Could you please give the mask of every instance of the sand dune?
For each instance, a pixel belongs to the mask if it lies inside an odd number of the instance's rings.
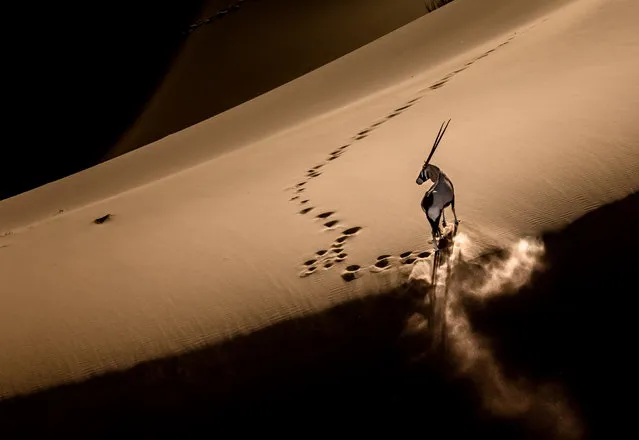
[[[418,204],[424,190],[413,182],[442,120],[453,119],[434,161],[454,180],[463,230],[475,245],[474,254],[524,235],[562,226],[588,211],[639,189],[638,127],[635,122],[639,95],[639,40],[634,20],[639,8],[635,2],[594,0],[554,1],[458,0],[327,66],[219,116],[86,171],[0,203],[0,286],[0,366],[0,395],[6,397],[192,348],[392,287],[412,270],[405,260],[430,249],[428,227]],[[113,217],[100,225],[92,221],[108,213]],[[381,255],[389,268],[374,264]],[[352,272],[349,283],[341,275]]]
[[[475,261],[459,259],[453,272],[449,325],[452,331],[447,337],[450,355],[441,357],[431,350],[433,333],[420,327],[419,313],[429,313],[423,299],[429,289],[415,266],[410,283],[378,294],[345,302],[321,312],[281,322],[219,344],[142,363],[130,369],[0,402],[0,432],[7,437],[52,434],[91,437],[131,433],[236,435],[259,424],[262,433],[282,431],[282,426],[293,421],[329,433],[357,430],[361,435],[378,434],[384,426],[403,433],[458,438],[484,435],[494,439],[599,439],[622,437],[631,430],[635,419],[631,406],[612,405],[633,376],[633,309],[624,306],[623,299],[633,292],[634,281],[632,255],[639,245],[639,234],[626,234],[623,241],[592,233],[608,226],[611,218],[624,219],[630,225],[639,221],[639,192],[586,214],[566,227],[533,240],[520,240],[513,253],[504,248],[488,252]],[[607,249],[610,258],[594,258],[593,249]],[[530,274],[530,263],[546,266],[541,272]],[[542,243],[525,250],[520,243]],[[542,250],[542,260],[529,259]]]

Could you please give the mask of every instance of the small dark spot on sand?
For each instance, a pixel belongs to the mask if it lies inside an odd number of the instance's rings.
[[[339,237],[335,240],[337,244],[338,243],[342,243],[349,238],[346,236],[342,236],[340,237]]]
[[[388,267],[390,263],[389,262],[389,261],[385,259],[381,259],[383,260],[380,260],[375,263],[375,267],[382,268]]]
[[[417,260],[414,258],[409,258],[404,261],[403,260],[403,264],[412,264]]]
[[[406,105],[405,105],[396,109],[395,108],[395,112],[401,112],[411,107],[412,105],[413,104],[408,104]]]
[[[391,255],[387,254],[383,254],[385,255],[381,255],[377,257],[378,262],[380,260],[381,260],[391,257]]]
[[[301,214],[305,214],[309,212],[313,209],[315,208],[312,207],[308,207],[310,208],[305,208],[298,212]]]
[[[355,280],[356,277],[354,273],[350,272],[345,272],[341,274],[342,278],[347,282],[349,282]]]
[[[343,235],[347,236],[348,235],[352,235],[356,233],[362,229],[361,227],[352,227],[343,231]]]
[[[325,255],[327,252],[328,251],[323,249],[318,251],[315,253],[319,256]]]
[[[336,225],[339,222],[336,220],[332,220],[326,223],[323,225],[329,228],[330,228]]]
[[[437,89],[443,86],[446,82],[446,80],[442,81],[441,81],[430,86],[430,89],[433,90]]]
[[[303,265],[310,266],[316,262],[316,260],[314,259],[313,259],[306,261]]]
[[[347,267],[346,268],[347,271],[354,272],[360,269],[360,266],[355,264],[354,265],[350,265]]]
[[[430,256],[432,254],[428,251],[425,251],[418,254],[419,259],[420,258],[426,258]]]
[[[95,219],[94,222],[96,224],[101,224],[105,222],[110,219],[111,219],[112,215],[111,214],[107,214],[103,216]]]
[[[405,258],[411,255],[412,253],[412,251],[407,251],[401,254],[400,255],[401,258]]]
[[[334,214],[334,212],[332,211],[327,211],[329,212],[324,212],[318,215],[317,214],[317,218],[321,218],[324,219]]]

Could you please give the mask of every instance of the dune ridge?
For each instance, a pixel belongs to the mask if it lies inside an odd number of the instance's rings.
[[[521,25],[574,0],[531,2],[508,2],[504,0],[486,0],[479,2],[457,0],[323,67],[210,119],[91,168],[3,201],[0,205],[0,226],[4,231],[46,218],[60,209],[70,210],[112,196],[211,159],[230,151],[254,144],[327,112],[334,112],[385,87],[405,81],[412,75],[423,75],[425,70],[433,68],[449,59]],[[184,65],[177,63],[172,75],[177,79],[190,69],[189,63],[199,60],[203,42],[190,40],[181,57]],[[170,108],[170,101],[163,101],[163,94],[180,93],[179,81],[174,87],[169,77],[154,98],[157,108]],[[127,136],[133,136],[136,130],[145,130],[146,118],[141,116]],[[321,84],[333,84],[331,92],[326,94]],[[162,123],[149,113],[150,124]],[[246,121],[251,121],[251,126],[246,128]],[[368,69],[358,69],[365,64]]]

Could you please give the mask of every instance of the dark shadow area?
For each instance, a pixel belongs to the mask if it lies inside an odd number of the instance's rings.
[[[408,318],[421,304],[425,287],[417,283],[406,285],[386,294],[344,304],[317,315],[285,322],[229,342],[188,354],[145,363],[125,372],[107,374],[81,383],[62,386],[25,397],[14,398],[0,404],[0,425],[3,436],[70,433],[95,437],[134,432],[149,434],[194,433],[213,435],[259,430],[260,434],[300,429],[336,433],[352,430],[372,434],[383,428],[424,433],[440,432],[455,435],[486,434],[496,438],[516,438],[508,435],[517,426],[483,418],[476,410],[476,398],[469,383],[448,379],[441,367],[429,361],[411,362],[411,356],[425,353],[429,346],[428,333],[422,333],[412,337],[401,336]]]
[[[480,399],[470,379],[454,375],[454,369],[430,350],[430,334],[424,331],[410,335],[405,332],[408,318],[422,308],[427,286],[414,281],[387,292],[352,301],[314,315],[288,321],[224,343],[178,356],[147,362],[124,372],[112,373],[0,403],[1,436],[73,433],[93,438],[125,433],[223,435],[227,433],[258,432],[262,435],[309,432],[374,434],[388,428],[396,437],[407,433],[434,438],[551,439],[531,430],[531,424],[497,418],[480,410]],[[560,232],[544,235],[547,251],[545,269],[534,276],[533,283],[515,295],[504,296],[483,304],[468,302],[474,328],[490,338],[509,375],[528,377],[534,383],[557,382],[564,386],[592,438],[624,438],[612,432],[632,432],[630,381],[633,376],[632,308],[627,305],[634,289],[632,267],[639,234],[621,227],[615,231],[608,225],[637,225],[639,194],[589,213]],[[470,263],[479,269],[488,258],[500,257],[497,252]]]
[[[77,172],[97,164],[138,116],[169,70],[187,37],[184,32],[197,15],[205,0],[187,0],[179,3],[147,1],[126,2],[117,1],[77,4],[50,3],[11,5],[11,14],[7,14],[6,23],[12,38],[3,56],[7,86],[12,90],[5,105],[10,111],[7,137],[14,139],[2,158],[12,165],[13,173],[0,177],[0,200],[10,197]]]
[[[426,11],[420,0],[385,1],[349,0],[318,0],[302,2],[295,0],[188,0],[180,2],[161,2],[145,0],[130,2],[117,1],[75,4],[68,3],[11,4],[5,12],[4,23],[8,30],[7,47],[3,54],[5,81],[10,92],[4,103],[9,115],[7,138],[13,139],[2,158],[15,170],[11,176],[0,176],[0,201],[83,170],[169,135],[245,102],[334,60],[424,15]],[[195,56],[189,52],[192,65],[179,83],[149,116],[145,115],[169,73],[176,69],[187,42],[203,38]],[[125,136],[140,118],[146,130],[129,140]]]
[[[504,295],[482,304],[468,300],[467,305],[473,310],[470,316],[476,330],[490,338],[498,358],[512,377],[523,375],[537,381],[561,383],[576,406],[593,438],[621,438],[636,430],[630,402],[635,398],[629,387],[635,376],[636,309],[631,305],[637,290],[639,235],[635,226],[639,224],[639,192],[622,200],[592,211],[560,231],[543,235],[546,248],[545,268],[534,275],[532,283],[513,295]]]

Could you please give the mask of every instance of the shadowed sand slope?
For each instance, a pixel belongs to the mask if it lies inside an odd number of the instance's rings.
[[[639,92],[635,79],[639,74],[639,39],[634,21],[639,5],[628,1],[576,0],[551,10],[551,2],[456,1],[343,58],[236,109],[65,180],[0,203],[0,286],[0,395],[6,397],[86,377],[108,370],[126,369],[142,361],[197,348],[288,319],[319,312],[340,303],[385,292],[403,282],[416,264],[429,261],[431,245],[419,201],[425,189],[413,183],[442,120],[454,119],[433,161],[456,183],[458,213],[470,244],[468,258],[526,235],[564,226],[587,212],[638,190],[639,160],[637,155]]]
[[[287,423],[298,423],[329,432],[356,429],[361,435],[392,427],[394,432],[457,436],[486,434],[495,439],[614,438],[630,429],[631,420],[619,405],[609,405],[630,380],[631,351],[630,310],[613,299],[627,297],[634,284],[633,253],[639,244],[639,234],[620,229],[611,236],[592,232],[610,229],[611,220],[632,225],[639,221],[639,193],[589,213],[561,231],[544,234],[543,268],[535,272],[529,284],[515,292],[486,301],[464,297],[474,331],[487,338],[509,377],[525,377],[534,387],[550,382],[560,386],[580,421],[580,430],[559,436],[549,430],[555,411],[552,404],[541,415],[531,411],[512,417],[480,410],[480,401],[501,396],[483,396],[469,374],[455,375],[455,359],[442,359],[429,352],[429,332],[406,333],[406,321],[419,307],[427,286],[417,281],[372,296],[351,301],[307,317],[289,320],[227,342],[182,355],[148,362],[124,371],[0,403],[0,434],[71,433],[95,436],[136,432],[155,433],[237,433],[245,427],[259,424],[262,433],[281,431]],[[500,249],[469,262],[469,267],[499,260]]]
[[[207,24],[202,24],[191,33],[184,52],[173,66],[164,83],[142,114],[136,126],[122,138],[109,154],[109,158],[142,146],[218,114],[309,72],[378,38],[424,15],[426,11],[424,0],[328,0],[308,0],[302,3],[294,0],[235,0],[229,4],[236,5],[235,9],[224,9],[227,13]],[[202,17],[209,17],[227,5],[228,1],[208,1],[202,12]]]

